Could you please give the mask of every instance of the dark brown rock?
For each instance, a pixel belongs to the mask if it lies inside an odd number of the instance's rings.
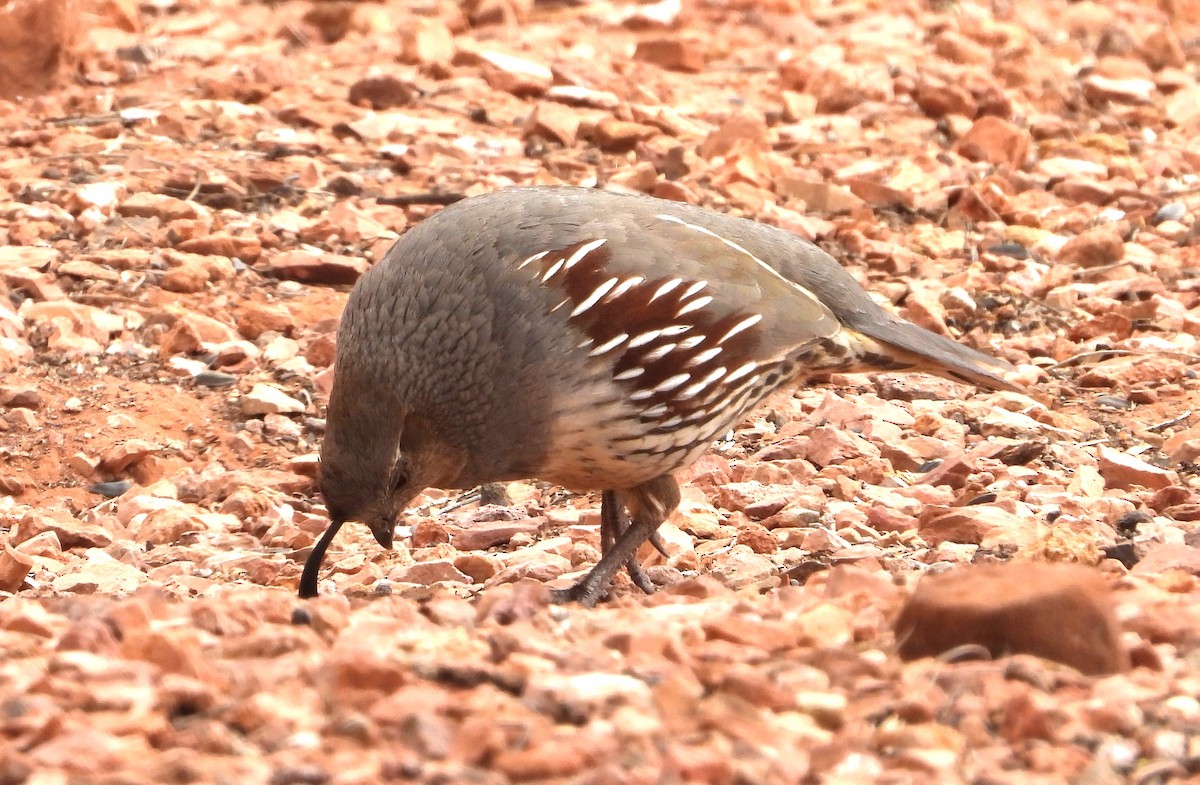
[[[1120,642],[1121,631],[1112,610],[1107,585],[1098,572],[1081,566],[1058,564],[1006,564],[968,567],[923,579],[895,622],[895,630],[900,657],[907,659],[934,656],[969,643],[984,646],[995,658],[1013,653],[1027,653],[1069,665],[1089,675],[1121,672],[1129,668],[1129,656]]]

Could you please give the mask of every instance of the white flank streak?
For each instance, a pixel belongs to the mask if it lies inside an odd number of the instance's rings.
[[[679,278],[673,278],[660,286],[649,300],[649,302],[653,302],[660,297],[672,291],[682,284],[683,280]]]
[[[631,340],[629,346],[631,348],[635,348],[651,342],[657,339],[662,334],[662,330],[652,330],[638,335]]]
[[[755,314],[741,321],[736,324],[722,337],[718,340],[718,344],[723,343],[739,333],[759,323],[764,317],[760,314]]]
[[[553,313],[569,303],[569,299],[565,299],[561,301],[551,309],[550,309],[549,313]]]
[[[676,324],[661,329],[661,335],[665,337],[672,337],[688,331],[692,329],[694,325],[686,324]]]
[[[651,398],[655,393],[655,391],[650,389],[637,389],[630,396],[630,400],[635,401],[639,401]]]
[[[582,246],[570,257],[566,261],[566,269],[570,269],[590,253],[604,244],[607,241],[603,238],[586,243]]]
[[[541,283],[545,283],[551,278],[564,266],[564,260],[559,260],[552,265],[543,275],[541,279]]]
[[[814,294],[798,283],[787,278],[741,245],[702,226],[689,223],[682,219],[666,214],[660,214],[655,217],[663,220],[679,224],[685,227],[716,239],[730,248],[747,256],[771,275],[797,290],[822,308],[822,310],[827,310]]]
[[[576,348],[583,349],[587,349],[595,343],[590,339],[586,339],[586,340],[578,344]]]
[[[678,425],[682,422],[682,417],[675,415],[655,426],[659,428],[672,428]],[[666,408],[664,404],[663,408],[665,413]]]
[[[623,342],[629,338],[628,334],[623,333],[610,340],[592,350],[588,356],[594,357],[602,355],[610,351],[618,346]]]
[[[548,251],[543,251],[529,257],[520,263],[517,268],[518,270],[522,269],[532,263],[540,260],[548,254]]]
[[[636,276],[624,280],[609,293],[606,298],[609,301],[615,300],[623,295],[635,286],[644,283],[645,279],[641,276]]]
[[[643,410],[641,414],[641,418],[657,418],[667,413],[668,410],[666,404],[658,404],[650,408]]]
[[[654,362],[662,358],[678,346],[674,343],[669,343],[654,348],[641,358],[641,362],[648,363]]]
[[[753,372],[757,368],[757,364],[752,362],[748,362],[730,373],[728,377],[725,380],[726,384],[730,384]]]
[[[576,317],[583,313],[593,306],[618,283],[618,279],[613,277],[601,284],[582,302],[571,312],[570,317]]]
[[[688,400],[694,397],[709,387],[725,374],[727,368],[721,367],[712,371],[703,379],[690,385],[682,390],[675,396],[675,400],[680,401]]]
[[[691,301],[678,310],[676,314],[677,317],[703,308],[713,301],[713,296],[704,296]]]
[[[716,357],[721,353],[722,349],[717,347],[703,351],[696,355],[687,362],[685,367],[692,367],[703,364]]]
[[[644,367],[636,366],[613,376],[614,381],[624,381],[633,379],[641,376],[644,372]]]
[[[708,286],[708,282],[705,280],[701,280],[694,283],[680,296],[680,300],[689,298],[698,293]]]
[[[653,390],[654,393],[667,392],[674,390],[686,383],[691,379],[691,375],[686,373],[681,373],[671,377],[657,385]]]
[[[706,336],[701,335],[687,337],[678,343],[681,350],[690,350],[706,340]]]

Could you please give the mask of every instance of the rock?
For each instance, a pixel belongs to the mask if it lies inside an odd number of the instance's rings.
[[[239,399],[238,404],[241,411],[244,415],[251,417],[260,416],[270,413],[303,413],[306,407],[304,403],[288,395],[278,387],[263,383],[258,383],[247,393]]]
[[[1083,267],[1096,267],[1110,265],[1124,258],[1125,248],[1122,238],[1110,227],[1101,226],[1086,231],[1067,241],[1058,252],[1057,261],[1063,264],[1077,265]]]
[[[195,293],[204,291],[209,281],[209,275],[205,269],[194,264],[179,264],[164,273],[160,281],[160,286],[167,291],[179,293]]]
[[[1008,166],[1014,169],[1019,169],[1023,167],[1028,156],[1032,140],[1028,131],[996,116],[988,115],[977,120],[968,131],[956,143],[955,150],[965,158],[975,161],[985,161],[996,166]]]
[[[452,33],[440,20],[409,16],[399,31],[400,51],[399,60],[404,63],[427,66],[434,65],[446,67],[454,57],[455,49]]]
[[[423,585],[430,585],[441,582],[451,582],[467,584],[473,582],[469,576],[459,571],[453,562],[449,560],[440,559],[415,563],[398,567],[392,570],[388,575],[388,579],[397,582],[411,583]]]
[[[697,149],[697,153],[704,158],[711,158],[726,155],[738,144],[743,144],[758,150],[769,150],[771,146],[769,129],[761,112],[740,111],[732,114],[701,142]]]
[[[0,7],[0,98],[16,100],[20,97],[33,98],[57,82],[60,69],[72,63],[74,50],[81,31],[86,28],[81,23],[79,7],[68,0],[46,0],[42,2],[7,3]]]
[[[1027,526],[1028,522],[999,507],[981,504],[950,508],[931,506],[924,509],[918,519],[917,533],[928,543],[935,546],[943,542],[951,542],[969,544],[981,544],[984,540],[1004,531],[1017,532]]]
[[[1081,177],[1073,177],[1061,181],[1053,186],[1052,193],[1060,198],[1070,202],[1094,204],[1100,206],[1106,205],[1115,198],[1114,189],[1106,183],[1093,178]]]
[[[536,534],[545,519],[527,519],[523,520],[485,522],[473,524],[454,534],[452,540],[454,547],[460,550],[484,550],[507,543],[519,533]]]
[[[518,782],[567,778],[580,773],[590,765],[579,746],[552,739],[534,742],[522,748],[511,747],[503,749],[492,758],[490,766],[510,781]]]
[[[1096,570],[1073,565],[1013,564],[970,566],[923,578],[894,625],[900,657],[909,660],[939,654],[969,643],[984,646],[996,658],[1012,653],[1031,654],[1072,666],[1086,674],[1110,674],[1128,670],[1130,658],[1121,643],[1121,631],[1113,612],[1107,584]]]
[[[182,241],[176,247],[181,251],[207,257],[219,256],[229,259],[238,259],[248,263],[256,261],[262,254],[262,243],[257,237],[236,235],[224,233],[215,233]],[[225,268],[228,274],[220,279],[234,275],[232,266]]]
[[[159,342],[159,351],[164,357],[176,354],[197,352],[209,345],[232,343],[238,341],[238,335],[233,328],[218,320],[198,313],[188,311],[176,315],[175,322],[162,336]]]
[[[17,407],[36,410],[41,408],[42,400],[40,392],[35,387],[0,387],[0,408],[13,408]]]
[[[970,118],[976,114],[978,106],[970,91],[960,84],[950,83],[935,79],[925,78],[918,84],[914,99],[921,110],[931,118],[939,119],[948,115],[960,115]]]
[[[933,42],[936,53],[940,56],[954,63],[962,65],[981,65],[991,67],[993,59],[991,50],[967,36],[952,30],[945,30],[934,37]]]
[[[777,620],[764,620],[740,614],[731,613],[717,615],[702,621],[701,626],[707,638],[726,641],[742,646],[753,647],[771,652],[780,652],[795,647],[800,641],[801,631],[793,624]]]
[[[135,517],[130,524],[131,532],[137,541],[157,545],[165,545],[181,541],[185,535],[198,532],[206,532],[220,529],[202,515],[197,515],[190,506],[174,505],[152,511],[145,515]],[[237,521],[232,516],[228,516],[230,528],[237,528]]]
[[[594,127],[588,134],[588,138],[604,151],[618,153],[631,151],[640,142],[657,136],[661,133],[657,128],[630,121],[626,121],[613,118],[606,118]]]
[[[1160,573],[1168,570],[1180,570],[1200,577],[1200,549],[1189,545],[1177,543],[1165,543],[1152,546],[1131,571],[1140,574]]]
[[[1139,487],[1157,490],[1179,483],[1178,475],[1173,471],[1154,466],[1128,453],[1101,445],[1098,447],[1099,471],[1104,479],[1107,487],[1127,489]]]
[[[756,554],[768,554],[777,552],[780,544],[766,527],[758,523],[750,522],[738,527],[737,538],[738,543],[747,547]]]
[[[479,53],[482,64],[483,77],[491,87],[518,96],[542,95],[553,82],[553,73],[548,67],[536,62],[496,51],[484,51]]]
[[[1151,79],[1128,78],[1120,79],[1110,78],[1097,73],[1092,73],[1082,80],[1084,95],[1092,102],[1111,102],[1125,104],[1143,104],[1150,103],[1157,90],[1155,83]]]
[[[548,101],[544,101],[537,104],[527,121],[524,130],[525,138],[538,137],[556,142],[567,147],[574,145],[580,126],[580,118],[577,112],[565,105]]]
[[[30,325],[45,328],[49,348],[73,354],[95,355],[101,353],[108,344],[110,336],[124,329],[124,318],[89,305],[62,300],[36,302],[32,300],[27,300],[20,305],[19,313]]]
[[[66,592],[78,594],[93,594],[110,595],[131,593],[149,582],[146,574],[137,568],[113,558],[103,551],[95,549],[87,552],[87,559],[81,564],[77,564],[69,571],[60,575],[53,580],[51,585],[56,592]]]
[[[100,459],[97,468],[101,471],[113,475],[122,473],[149,456],[160,452],[162,448],[158,445],[145,440],[137,439],[131,439],[109,449]]]
[[[773,582],[777,585],[779,579],[774,563],[768,556],[754,552],[740,545],[719,558],[710,568],[711,576],[731,588],[740,588],[752,585],[764,584]]]
[[[683,39],[678,37],[644,38],[637,45],[633,56],[635,60],[650,63],[669,70],[688,72],[701,72],[705,66],[705,51],[702,43],[694,39]]]
[[[348,99],[351,104],[367,107],[375,111],[379,111],[405,105],[412,101],[416,93],[413,87],[392,76],[382,75],[358,80],[350,87]]]
[[[368,268],[367,262],[363,259],[328,253],[315,253],[307,251],[290,251],[277,254],[268,261],[268,271],[276,277],[312,284],[343,285],[353,284]]]
[[[621,103],[620,97],[613,93],[575,85],[553,85],[545,93],[545,99],[573,106],[612,110],[618,108]]]
[[[1153,26],[1151,31],[1142,42],[1139,51],[1140,55],[1151,68],[1158,70],[1169,67],[1174,68],[1184,68],[1187,63],[1187,57],[1182,43],[1177,33],[1169,26]]]
[[[34,564],[33,556],[15,549],[9,545],[5,545],[0,554],[0,592],[17,593]]]
[[[197,202],[145,191],[134,191],[117,206],[117,213],[124,216],[131,217],[157,218],[165,223],[172,221],[203,218],[207,217],[207,210]]]
[[[57,538],[63,550],[79,547],[88,548],[105,548],[113,543],[113,535],[99,524],[81,521],[60,510],[29,511],[21,519],[12,540],[14,544],[22,543],[46,532],[52,532]]]
[[[247,302],[241,308],[237,317],[237,329],[242,336],[250,340],[255,340],[265,332],[277,332],[287,335],[291,333],[295,327],[295,321],[287,307],[281,303]]]

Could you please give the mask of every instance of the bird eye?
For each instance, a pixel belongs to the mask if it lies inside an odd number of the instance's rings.
[[[411,473],[409,463],[406,456],[401,452],[398,453],[392,467],[392,486],[394,491],[398,491],[405,487],[409,482]]]

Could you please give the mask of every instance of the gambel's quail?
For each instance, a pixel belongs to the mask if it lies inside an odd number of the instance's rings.
[[[398,514],[424,488],[468,488],[492,482],[537,478],[578,490],[601,490],[601,559],[583,579],[554,598],[592,604],[604,596],[614,575],[624,567],[639,588],[653,590],[635,555],[680,501],[674,473],[692,463],[773,389],[831,371],[906,370],[929,372],[992,389],[1016,389],[999,374],[1011,366],[889,314],[828,253],[786,231],[677,202],[570,187],[519,187],[455,203],[407,232],[353,289],[342,317],[321,459],[320,485],[332,523],[305,563],[299,595],[314,596],[323,555],[343,521],[365,522],[383,547],[390,548]]]

